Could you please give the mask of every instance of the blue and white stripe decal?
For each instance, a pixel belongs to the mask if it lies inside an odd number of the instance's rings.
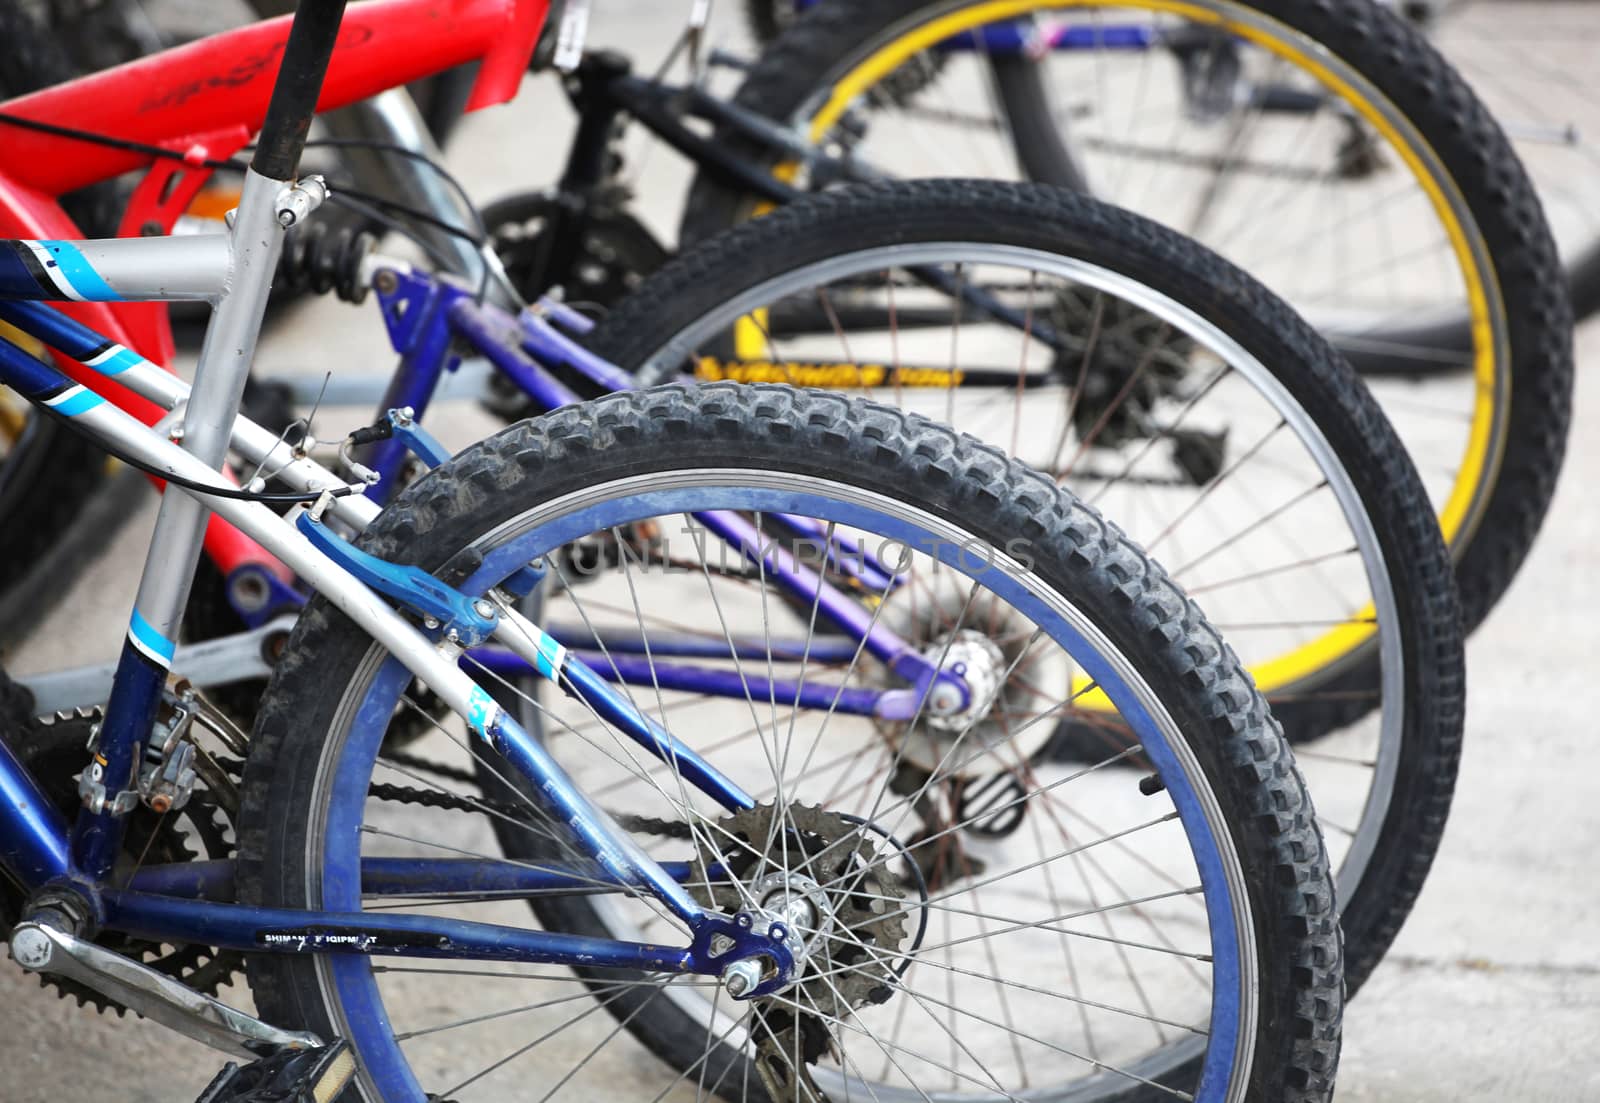
[[[537,672],[554,681],[565,663],[567,652],[565,648],[551,636],[534,626],[533,630],[536,634],[537,654],[534,661]]]
[[[86,366],[106,376],[114,376],[131,368],[147,363],[144,358],[119,344],[109,343],[98,353],[81,361]]]
[[[80,385],[74,384],[55,394],[43,399],[43,404],[59,414],[69,417],[77,416],[101,404],[105,401],[92,391]]]
[[[475,684],[470,690],[468,711],[466,717],[469,727],[485,740],[492,743],[491,726],[499,713],[499,706],[490,695]]]
[[[123,300],[100,276],[71,242],[57,240],[41,240],[24,242],[40,263],[46,275],[66,298],[76,301],[114,302]]]
[[[124,301],[93,267],[73,243],[59,240],[31,240],[14,239],[1,242],[6,248],[0,248],[0,298],[113,302]]]
[[[170,668],[175,651],[175,644],[152,627],[135,608],[132,615],[128,635],[129,642],[142,654],[163,668]]]

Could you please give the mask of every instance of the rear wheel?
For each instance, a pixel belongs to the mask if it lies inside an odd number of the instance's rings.
[[[741,86],[736,102],[896,176],[1019,174],[1073,186],[1181,229],[1254,274],[1322,329],[1358,367],[1388,376],[1368,380],[1417,463],[1456,565],[1468,627],[1477,626],[1509,585],[1538,532],[1561,466],[1570,416],[1572,377],[1571,320],[1560,267],[1538,199],[1506,137],[1463,81],[1425,40],[1389,12],[1362,0],[1335,5],[1313,0],[873,0],[812,10],[772,45]],[[681,237],[690,243],[756,214],[760,205],[701,173],[688,198]],[[1055,44],[1034,65],[949,43],[987,30],[1013,39],[1018,28]],[[831,186],[749,144],[738,147],[804,187]],[[1485,58],[1498,58],[1488,10],[1476,26]],[[1530,25],[1545,6],[1495,5]]]
[[[1366,390],[1325,342],[1261,287],[1176,233],[1066,191],[985,181],[919,181],[830,193],[777,211],[679,256],[601,322],[589,347],[650,384],[688,370],[700,378],[769,379],[848,390],[927,414],[1011,452],[1119,519],[1133,538],[1165,561],[1223,628],[1303,757],[1338,871],[1352,992],[1382,957],[1422,887],[1451,798],[1464,723],[1461,642],[1450,567],[1414,466]],[[1055,753],[1080,759],[1132,742],[1115,724],[1073,720],[1059,730]]]
[[[584,970],[594,1001],[558,969],[330,956],[258,955],[250,978],[266,1015],[352,1041],[366,1099],[505,1099],[533,1079],[550,1097],[625,1091],[644,1099],[678,1089],[732,1099],[805,1098],[799,1080],[827,1098],[995,1097],[1326,1100],[1331,1092],[1340,1013],[1339,948],[1322,845],[1287,747],[1235,659],[1164,575],[1109,526],[1052,483],[941,425],[833,395],[721,384],[616,395],[511,427],[423,477],[362,538],[369,551],[426,566],[473,594],[534,560],[558,577],[573,544],[655,532],[654,558],[567,589],[571,653],[620,677],[625,649],[667,680],[670,648],[699,647],[699,668],[745,684],[707,711],[652,675],[629,691],[636,705],[727,771],[761,803],[733,814],[686,790],[680,777],[579,706],[548,705],[545,741],[583,788],[661,858],[720,873],[685,876],[704,906],[719,911],[760,891],[807,934],[799,985],[773,998],[739,1003],[705,978]],[[387,807],[369,796],[368,779],[399,780],[380,756],[384,726],[404,703],[395,664],[328,604],[314,600],[276,670],[246,770],[239,878],[245,900],[353,911],[396,904],[360,893],[363,855],[488,856],[491,822],[560,848],[534,797],[489,816],[481,805]],[[820,594],[801,601],[775,581],[777,527],[807,519],[829,533],[808,561],[822,567],[833,538],[903,545],[907,586],[957,595],[956,607],[903,638],[942,669],[956,647],[975,689],[969,715],[864,716],[861,697],[898,683],[877,654],[818,630]],[[1037,759],[1038,720],[1073,708],[1069,671],[1082,663],[1143,737],[1146,771],[1081,768]],[[990,818],[960,804],[960,791],[976,776],[1015,782],[1026,830],[983,832]],[[525,924],[522,901],[494,895],[403,901],[414,909]],[[619,894],[608,914],[668,945],[683,940],[682,925],[646,900]],[[753,526],[723,564],[714,541],[680,535],[721,512]],[[984,570],[974,550],[1009,546],[1035,560]],[[452,725],[438,741],[476,759],[482,753]],[[1037,680],[1032,689],[1005,676],[1023,667]],[[870,611],[874,594],[862,591],[845,603]],[[729,740],[753,723],[763,739]],[[665,1061],[648,1062],[630,1035]]]

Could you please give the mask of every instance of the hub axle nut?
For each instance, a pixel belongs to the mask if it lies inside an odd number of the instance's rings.
[[[762,969],[756,960],[745,959],[731,964],[723,970],[721,977],[723,984],[731,997],[738,999],[753,991],[761,983]]]
[[[933,689],[930,695],[929,703],[935,715],[947,715],[961,709],[963,703],[961,691],[958,687],[948,682],[940,681]]]

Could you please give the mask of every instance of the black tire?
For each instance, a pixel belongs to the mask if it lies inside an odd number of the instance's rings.
[[[0,458],[0,606],[9,614],[0,630],[0,647],[19,642],[62,592],[62,586],[20,585],[41,557],[48,556],[106,479],[107,463],[104,453],[63,423],[34,410],[24,430]],[[74,77],[72,64],[53,38],[43,32],[16,0],[0,1],[0,101]],[[67,197],[66,209],[88,232],[105,222],[107,203],[116,197],[100,186]]]
[[[1395,588],[1405,661],[1403,753],[1377,852],[1358,888],[1343,898],[1348,988],[1354,994],[1386,951],[1419,893],[1439,842],[1454,787],[1463,731],[1464,673],[1459,613],[1448,559],[1415,468],[1372,397],[1328,344],[1268,291],[1193,242],[1137,216],[1059,189],[985,181],[919,181],[829,193],[775,212],[680,255],[603,320],[588,340],[592,350],[652,383],[654,371],[674,365],[649,361],[692,321],[779,274],[812,262],[880,245],[935,241],[995,242],[1054,251],[1110,269],[1162,292],[1211,320],[1272,370],[1313,419],[1343,463],[1371,519]],[[1377,656],[1371,650],[1328,676],[1315,699],[1268,700],[1294,741],[1343,727],[1367,710],[1380,682]]]
[[[1012,146],[1025,179],[1067,188],[1087,194],[1091,192],[1086,176],[1067,143],[1062,140],[1061,129],[1065,123],[1038,109],[1038,104],[1047,102],[1040,66],[1025,58],[1009,56],[989,59],[996,94],[1012,138]]]
[[[477,557],[458,554],[501,523],[559,495],[626,476],[693,469],[779,469],[875,490],[991,535],[1027,533],[1042,549],[1035,572],[1096,620],[1186,731],[1207,733],[1192,745],[1217,793],[1244,860],[1254,913],[1273,921],[1256,923],[1264,983],[1250,1098],[1265,1101],[1323,1100],[1331,1095],[1342,1009],[1338,935],[1323,848],[1300,777],[1275,723],[1230,651],[1162,573],[1113,528],[1051,483],[999,453],[937,424],[834,394],[722,384],[619,394],[512,426],[431,472],[401,496],[361,539],[363,547],[386,558],[425,566],[450,582],[465,577]],[[305,861],[310,827],[318,815],[314,779],[340,741],[331,730],[341,694],[328,687],[350,685],[374,648],[369,638],[320,597],[310,604],[273,676],[246,768],[238,874],[241,900],[303,907],[317,898]],[[250,981],[260,1009],[274,1022],[329,1031],[329,1015],[311,958],[264,954],[251,962]],[[679,1069],[693,1063],[705,1041],[683,1054],[680,1022],[644,1011],[628,1026]],[[608,1009],[626,1017],[621,1001]]]
[[[1510,394],[1505,414],[1504,454],[1486,476],[1493,484],[1475,524],[1450,542],[1468,631],[1480,624],[1511,583],[1540,529],[1561,469],[1570,422],[1573,379],[1572,315],[1560,265],[1538,198],[1505,135],[1464,82],[1428,42],[1389,11],[1365,0],[1236,0],[1240,4],[1306,36],[1359,72],[1399,110],[1433,151],[1462,197],[1488,250],[1508,324]],[[744,81],[734,100],[742,107],[789,125],[846,60],[898,35],[900,26],[930,9],[925,0],[871,0],[854,5],[820,5],[772,44]],[[755,202],[700,172],[690,190],[680,240],[690,245],[751,216]],[[1030,143],[1040,143],[1047,120],[1028,117],[1025,74],[1007,102],[1008,114]],[[776,157],[729,132],[720,139],[758,164],[773,165]],[[1064,168],[1029,164],[1029,172],[1061,174]]]

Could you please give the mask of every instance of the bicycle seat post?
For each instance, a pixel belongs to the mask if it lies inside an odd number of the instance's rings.
[[[275,181],[289,181],[295,176],[343,17],[346,0],[301,0],[296,8],[290,33],[251,165],[253,172]]]

